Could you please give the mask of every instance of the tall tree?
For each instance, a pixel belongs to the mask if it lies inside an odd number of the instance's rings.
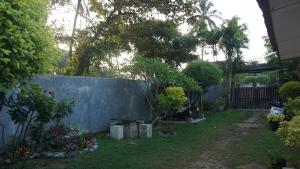
[[[73,51],[74,39],[75,33],[77,22],[78,16],[80,12],[80,10],[82,7],[82,0],[78,0],[77,3],[75,14],[73,22],[72,32],[69,46],[69,56],[70,62],[73,60],[72,55]]]
[[[133,25],[130,29],[128,36],[128,38],[134,46],[139,54],[143,55],[145,57],[154,58],[158,58],[164,61],[169,66],[174,68],[178,66],[182,63],[185,63],[192,60],[196,59],[198,57],[194,54],[192,54],[192,51],[195,51],[198,42],[197,38],[190,35],[182,35],[178,30],[178,25],[171,21],[150,20],[142,22]]]
[[[226,57],[226,61],[227,87],[228,102],[230,103],[231,101],[231,94],[233,67],[233,61],[237,58],[243,57],[242,56],[242,49],[247,48],[248,48],[248,44],[249,40],[246,33],[248,27],[244,24],[240,24],[239,22],[239,18],[237,17],[233,17],[232,19],[228,20],[224,23],[222,27],[223,35],[221,39],[221,46],[224,52]]]
[[[214,19],[218,19],[222,20],[222,18],[219,11],[215,9],[213,9],[214,7],[214,3],[209,0],[198,0],[198,6],[197,10],[199,14],[198,17],[199,17],[205,21],[208,25],[210,29],[213,29],[217,27],[215,22]]]
[[[130,26],[132,24],[147,20],[152,19],[158,16],[158,15],[153,16],[152,14],[154,11],[160,15],[164,16],[166,20],[171,20],[178,19],[177,21],[184,19],[187,16],[193,14],[193,7],[192,9],[193,2],[191,1],[180,0],[168,1],[155,0],[153,1],[144,0],[140,1],[123,1],[119,0],[103,1],[100,2],[95,0],[91,0],[91,10],[96,13],[97,17],[97,26],[89,27],[85,33],[86,37],[82,38],[79,43],[76,53],[78,58],[78,63],[75,74],[80,75],[84,74],[88,69],[91,64],[90,60],[93,58],[95,53],[94,50],[97,50],[103,53],[106,49],[101,50],[97,46],[102,44],[103,42],[108,41],[115,43],[120,40],[114,32],[116,27],[121,28],[116,31],[124,31],[124,27]]]
[[[195,36],[198,40],[198,42],[201,48],[201,59],[203,60],[204,55],[205,51],[205,47],[207,44],[206,45],[207,36],[209,32],[207,24],[204,19],[201,18],[199,19],[193,24],[193,28],[192,29],[191,34],[195,35]]]

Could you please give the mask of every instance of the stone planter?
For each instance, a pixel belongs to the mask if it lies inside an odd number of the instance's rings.
[[[121,125],[114,125],[110,127],[110,137],[114,139],[120,140],[124,138],[124,127]]]
[[[142,137],[151,138],[152,136],[152,124],[140,124],[139,127],[140,132],[139,130],[140,137]]]
[[[123,124],[124,128],[124,137],[127,138],[133,138],[138,136],[138,127],[136,122],[128,122]]]

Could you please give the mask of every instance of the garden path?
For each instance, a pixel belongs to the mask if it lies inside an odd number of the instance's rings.
[[[239,142],[245,136],[249,135],[249,130],[255,129],[259,128],[262,124],[260,123],[261,119],[265,113],[261,111],[254,111],[251,117],[244,121],[240,123],[233,123],[228,132],[225,133],[219,137],[213,142],[210,143],[205,149],[205,150],[200,152],[199,155],[195,155],[194,161],[188,162],[185,169],[228,169],[231,167],[226,166],[226,151]],[[266,167],[259,164],[252,163],[254,164],[249,164],[237,167],[239,169],[266,169]]]

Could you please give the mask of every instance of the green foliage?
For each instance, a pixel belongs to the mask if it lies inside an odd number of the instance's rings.
[[[183,88],[186,92],[190,92],[201,93],[202,91],[202,89],[194,79],[188,76],[182,72],[178,72],[177,70],[173,70],[172,72],[173,76],[173,79],[171,79],[170,84],[173,86],[178,86]]]
[[[57,121],[57,125],[59,124],[61,119],[70,115],[73,114],[73,109],[71,108],[75,106],[75,101],[73,99],[67,100],[69,99],[65,99],[63,100],[62,100],[56,104],[56,108],[53,116],[52,119],[53,120]]]
[[[285,119],[285,115],[281,114],[271,114],[271,113],[267,115],[267,117],[268,121],[277,122],[283,121]]]
[[[203,20],[211,29],[216,28],[216,24],[213,18],[222,19],[220,15],[220,12],[215,9],[213,9],[214,5],[212,1],[208,0],[199,0],[197,6],[198,4],[197,12],[201,13],[200,14],[199,18]]]
[[[157,59],[148,58],[140,57],[136,57],[132,65],[127,66],[123,68],[123,72],[127,73],[131,79],[140,79],[144,81],[149,89],[150,89],[152,85],[153,85],[157,86],[153,88],[157,89],[161,85],[168,85],[172,77],[170,75],[171,69],[159,60]]]
[[[236,56],[241,54],[242,53],[241,49],[246,48],[248,48],[247,47],[249,40],[246,34],[247,28],[248,27],[244,24],[239,24],[239,19],[238,17],[234,17],[230,20],[226,21],[224,25],[222,26],[223,34],[221,41],[221,45],[224,51],[227,58],[228,59],[232,59]]]
[[[12,120],[17,124],[25,125],[25,124],[31,116],[36,116],[36,121],[40,121],[44,123],[46,123],[50,121],[52,117],[53,113],[55,109],[55,102],[53,94],[49,93],[45,93],[42,88],[41,88],[37,85],[33,84],[28,86],[23,87],[16,97],[13,95],[9,98],[8,105],[10,108],[8,112],[10,115]]]
[[[200,84],[204,88],[206,88],[212,85],[216,84],[220,81],[222,73],[219,67],[216,65],[215,64],[203,61],[196,61],[194,62],[190,62],[187,66],[183,71],[185,74],[192,78]]]
[[[226,78],[225,80],[226,84],[225,88],[227,97],[229,102],[231,99],[231,95],[230,95],[232,84],[232,76],[234,65],[240,65],[235,63],[235,62],[239,63],[242,59],[242,49],[247,48],[247,47],[249,40],[246,33],[248,27],[244,24],[240,24],[239,22],[239,18],[235,17],[231,18],[233,19],[227,20],[224,25],[223,23],[222,30],[223,34],[221,39],[220,41],[220,45],[225,54],[226,58],[226,65],[224,71]]]
[[[291,114],[291,118],[292,117],[296,115],[300,115],[300,97],[296,97],[295,99],[288,98],[288,100],[284,105],[284,107],[287,111],[290,116]]]
[[[290,98],[295,98],[299,96],[300,96],[300,82],[296,81],[289,81],[291,82],[284,83],[279,89],[279,95],[280,97],[285,99]]]
[[[159,94],[157,100],[158,98],[158,103],[161,109],[162,109],[166,112],[171,114],[175,112],[176,113],[179,109],[183,107],[184,103],[187,101],[187,97],[185,95],[183,88],[179,87],[169,87],[165,90],[164,94]]]
[[[185,20],[194,13],[194,9],[191,7],[195,4],[191,1],[180,0],[168,1],[155,0],[151,1],[101,1],[91,0],[91,9],[96,15],[95,25],[93,24],[79,34],[79,45],[76,51],[76,54],[78,58],[78,64],[76,68],[76,75],[82,75],[88,71],[90,66],[93,65],[92,60],[95,59],[100,60],[110,55],[108,54],[118,54],[125,50],[132,50],[129,47],[129,41],[132,44],[140,47],[140,52],[142,47],[138,45],[147,39],[133,40],[136,38],[148,36],[150,38],[156,38],[150,34],[153,33],[158,33],[148,29],[148,34],[144,34],[142,29],[138,29],[136,32],[130,31],[132,26],[136,26],[140,23],[146,24],[156,19],[158,15],[165,16],[166,20],[170,20],[176,23]],[[177,54],[183,56],[182,53],[189,53],[181,49],[182,42],[186,40],[190,42],[189,37],[178,36],[180,37],[174,39],[174,44],[166,42],[165,44],[172,46],[172,49],[178,49],[174,52],[170,52],[174,55]],[[164,39],[160,39],[159,35],[155,44],[164,44]],[[184,50],[188,48],[190,44],[185,44]],[[144,53],[148,53],[151,50],[148,50]],[[153,12],[157,13],[153,17]],[[150,42],[147,46],[151,46]],[[160,28],[158,27],[154,25],[155,28]],[[156,54],[151,57],[157,56]],[[147,31],[146,27],[144,27]]]
[[[163,87],[163,88],[170,85],[183,87],[186,91],[197,92],[201,92],[201,89],[194,80],[188,77],[184,74],[174,69],[170,68],[159,60],[157,59],[147,58],[141,57],[137,57],[134,61],[132,65],[123,68],[123,72],[127,73],[131,79],[139,79],[144,80],[144,81],[149,88],[150,90],[151,86],[155,89],[154,90],[159,89],[159,87]]]
[[[290,122],[284,121],[280,123],[280,127],[277,131],[276,133],[281,137],[285,144],[286,145],[290,147],[299,148],[300,148],[300,115],[297,116],[295,116]]]
[[[264,85],[266,85],[270,84],[271,78],[270,76],[263,74],[257,74],[259,75],[254,76],[256,75],[249,75],[242,78],[240,83],[242,84],[246,84],[253,83],[254,85],[258,83]]]
[[[158,58],[163,60],[167,64],[171,67],[176,67],[183,63],[189,61],[194,60],[198,57],[196,55],[191,53],[191,52],[196,50],[196,47],[199,41],[194,37],[190,35],[183,35],[179,32],[178,27],[175,23],[170,21],[150,20],[151,21],[140,22],[136,24],[131,27],[128,39],[130,39],[131,43],[135,44],[138,53],[145,57]]]
[[[0,2],[0,71],[0,90],[5,91],[11,89],[14,85],[22,83],[36,73],[44,72],[48,70],[54,54],[54,42],[50,35],[48,28],[46,27],[47,9],[47,0],[34,0],[36,1],[28,0],[5,0]]]
[[[10,108],[8,112],[12,120],[15,124],[19,126],[15,132],[15,135],[18,143],[23,144],[28,133],[28,130],[32,129],[32,139],[35,139],[36,143],[38,143],[45,125],[53,120],[59,121],[63,118],[73,113],[72,107],[74,104],[74,100],[61,100],[60,102],[56,102],[54,98],[54,94],[52,92],[48,92],[44,90],[39,86],[35,84],[31,84],[21,88],[21,91],[16,94],[12,94],[9,98],[7,104]]]
[[[176,86],[184,88],[187,93],[192,92],[196,92],[198,93],[202,91],[201,87],[192,79],[188,77],[184,74],[174,69],[170,68],[159,60],[157,59],[140,57],[136,57],[133,62],[133,64],[128,66],[124,67],[122,71],[128,75],[130,79],[141,80],[146,84],[148,92],[146,98],[150,107],[153,112],[157,107],[155,100],[160,92],[161,93],[166,87],[171,86]]]

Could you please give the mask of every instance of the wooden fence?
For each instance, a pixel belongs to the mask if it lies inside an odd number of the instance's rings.
[[[235,87],[232,92],[232,101],[233,107],[240,109],[268,109],[271,107],[270,104],[271,102],[279,99],[278,94],[278,87],[269,86],[267,87]]]

